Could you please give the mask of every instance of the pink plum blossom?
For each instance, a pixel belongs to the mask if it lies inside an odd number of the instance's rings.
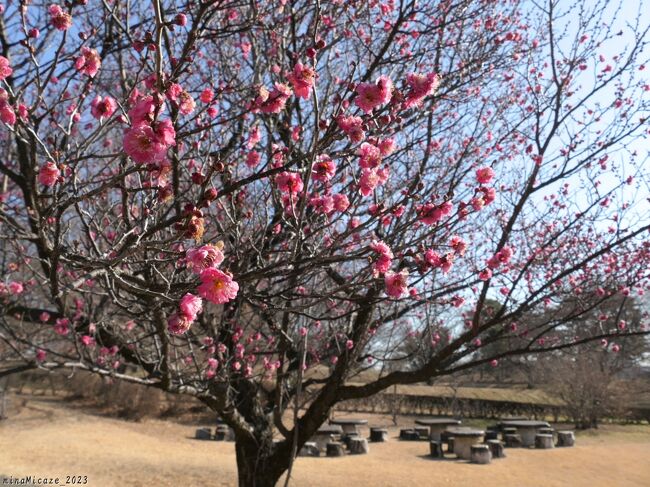
[[[333,198],[329,195],[325,195],[311,198],[309,202],[310,206],[314,207],[315,211],[319,213],[328,214],[334,211],[334,202]]]
[[[205,88],[201,93],[199,99],[200,97],[201,102],[208,104],[212,102],[214,98],[214,91],[210,88]]]
[[[14,125],[16,121],[16,117],[14,109],[10,103],[9,98],[9,94],[5,89],[0,88],[0,120],[5,123],[9,125]]]
[[[388,138],[380,141],[377,145],[379,149],[382,156],[387,156],[393,153],[396,148],[396,144],[393,138]]]
[[[125,152],[137,163],[144,164],[159,161],[165,158],[168,147],[154,131],[151,126],[145,124],[141,124],[127,130],[125,134],[123,143]]]
[[[171,334],[178,335],[184,334],[190,329],[192,322],[182,315],[178,313],[174,313],[169,317],[167,322],[168,330]]]
[[[312,178],[317,181],[323,182],[327,182],[335,176],[336,170],[336,165],[329,156],[325,154],[320,154],[322,155],[317,156],[316,160],[313,165],[312,172]]]
[[[487,266],[491,269],[495,269],[499,267],[503,264],[508,264],[513,254],[512,248],[508,246],[505,246],[487,261]]]
[[[293,71],[287,77],[292,86],[296,96],[305,99],[309,99],[311,95],[311,90],[314,84],[315,78],[315,72],[313,68],[306,66],[299,62],[294,67]]]
[[[381,76],[376,83],[358,83],[356,90],[357,95],[354,101],[357,106],[365,113],[370,113],[379,106],[389,102],[392,96],[393,84],[391,80],[385,76]]]
[[[338,125],[345,134],[349,137],[352,142],[359,142],[365,138],[365,133],[363,127],[363,121],[360,117],[354,116],[339,116],[336,120]]]
[[[62,7],[56,4],[51,4],[48,10],[50,17],[50,22],[57,30],[64,31],[70,28],[72,24],[72,19],[71,15],[63,10]]]
[[[156,107],[156,105],[152,96],[148,96],[138,100],[133,107],[129,110],[128,114],[130,122],[134,126],[144,123],[152,123]]]
[[[8,285],[9,291],[14,295],[18,295],[22,293],[24,289],[23,284],[19,282],[15,281],[11,281]]]
[[[6,104],[0,104],[0,121],[8,125],[14,125],[16,121],[16,117],[15,113],[13,109],[10,105]]]
[[[202,300],[198,297],[190,293],[186,293],[181,299],[179,305],[180,314],[185,318],[191,322],[195,321],[198,314],[202,312]]]
[[[451,214],[453,207],[452,202],[446,201],[438,205],[430,203],[423,205],[419,205],[417,208],[418,216],[422,222],[428,225],[432,225],[440,221]]]
[[[60,170],[54,162],[49,161],[42,165],[39,171],[38,177],[39,183],[47,187],[51,187],[55,185],[57,181],[61,174]]]
[[[378,89],[380,104],[385,104],[391,101],[393,90],[393,82],[386,76],[380,76],[376,83]]]
[[[482,167],[476,170],[476,177],[477,181],[481,184],[487,184],[491,182],[495,174],[493,168],[485,166],[487,167]]]
[[[178,101],[178,108],[180,113],[184,115],[188,115],[192,113],[195,109],[196,103],[194,99],[187,91],[183,91],[179,96]]]
[[[258,96],[255,100],[256,107],[263,113],[280,113],[284,108],[288,99],[292,94],[292,90],[287,85],[279,83],[275,83],[273,91],[269,92],[264,86],[260,88]]]
[[[99,120],[104,118],[108,118],[115,112],[117,108],[117,104],[114,99],[108,96],[103,98],[98,95],[92,100],[91,105],[91,113],[94,118]]]
[[[187,250],[186,256],[190,269],[195,273],[200,274],[204,270],[208,268],[215,268],[221,264],[224,259],[224,256],[220,248],[216,245],[207,244],[200,247]]]
[[[250,130],[246,144],[246,148],[250,150],[251,149],[260,142],[261,138],[261,135],[260,130],[258,126],[255,126]]]
[[[178,107],[180,114],[187,115],[193,112],[196,106],[194,98],[177,83],[174,83],[167,89],[166,94],[167,98],[175,103]]]
[[[260,163],[261,159],[261,155],[256,151],[249,151],[246,157],[246,165],[251,168],[255,168]]]
[[[453,266],[454,258],[454,253],[449,253],[442,256],[435,251],[430,249],[425,252],[424,257],[426,263],[430,266],[436,269],[438,268],[442,270],[445,274],[449,272]]]
[[[279,174],[276,178],[276,183],[279,189],[284,193],[288,193],[292,195],[295,195],[299,193],[303,190],[303,182],[299,174],[295,172],[284,172]]]
[[[172,120],[166,119],[153,124],[152,126],[156,135],[161,143],[168,147],[176,145],[176,141],[175,139],[176,135]]]
[[[407,83],[410,89],[406,96],[406,107],[419,106],[424,98],[433,94],[437,89],[439,82],[438,76],[434,73],[424,74],[411,73],[407,75]]]
[[[462,256],[464,255],[467,248],[467,244],[460,236],[456,235],[451,237],[449,244],[457,255]]]
[[[425,252],[424,257],[426,263],[432,267],[436,268],[440,265],[441,259],[439,253],[431,249],[430,249]]]
[[[348,197],[344,194],[337,193],[333,195],[334,205],[335,210],[340,212],[344,212],[349,208],[350,204]]]
[[[489,280],[492,276],[492,270],[488,269],[485,269],[481,271],[478,276],[480,280],[485,281]]]
[[[209,301],[218,304],[223,304],[236,298],[239,288],[238,283],[233,280],[231,275],[214,268],[206,268],[200,275],[201,283],[197,289],[200,296]]]
[[[456,295],[454,295],[451,300],[451,304],[456,308],[460,308],[465,303],[465,299],[463,297]]]
[[[6,57],[2,56],[0,56],[0,81],[2,81],[8,77],[13,73],[13,70],[10,65],[9,61]]]
[[[60,318],[56,320],[54,327],[54,331],[59,335],[64,336],[69,334],[70,328],[69,330],[70,320],[67,318]]]
[[[366,168],[370,169],[378,167],[381,163],[382,159],[382,155],[379,148],[371,144],[363,142],[358,150],[358,154],[360,157],[359,164],[361,168]]]
[[[80,72],[87,75],[92,78],[95,77],[101,65],[101,59],[97,50],[85,47],[81,47],[81,55],[75,60],[75,68]]]
[[[363,196],[368,196],[372,194],[377,187],[383,185],[386,181],[388,177],[388,169],[371,169],[363,168],[361,174],[359,181],[359,190]]]
[[[390,248],[387,244],[382,241],[373,241],[370,245],[371,249],[375,251],[378,255],[373,266],[373,274],[376,276],[386,273],[390,268],[394,256]]]
[[[384,281],[386,294],[390,297],[397,298],[401,298],[404,294],[408,292],[407,283],[408,273],[405,269],[400,272],[394,272],[390,271],[386,272]]]

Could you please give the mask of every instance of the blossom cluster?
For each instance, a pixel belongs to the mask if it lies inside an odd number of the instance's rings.
[[[221,244],[213,245],[209,244],[187,250],[186,259],[188,269],[199,276],[201,282],[197,288],[198,297],[188,292],[180,301],[178,311],[168,318],[168,330],[173,334],[181,334],[186,333],[203,309],[202,298],[216,304],[223,304],[236,298],[239,288],[238,283],[234,281],[231,274],[218,269],[224,258]]]
[[[166,158],[167,150],[172,146],[176,145],[174,127],[170,119],[156,121],[156,114],[161,108],[160,104],[150,95],[140,99],[128,113],[131,123],[131,127],[125,131],[123,146],[126,153],[138,164],[145,164],[161,162]]]

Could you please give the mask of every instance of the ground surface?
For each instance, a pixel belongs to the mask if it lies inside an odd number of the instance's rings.
[[[65,480],[65,475],[87,475],[89,487],[136,486],[235,486],[234,443],[192,440],[195,426],[178,424],[170,421],[150,420],[136,423],[98,416],[55,399],[29,398],[25,406],[8,420],[0,422],[0,476],[58,476]],[[631,427],[609,426],[594,434],[579,435],[576,448],[541,450],[507,449],[508,457],[483,466],[453,460],[435,461],[427,458],[428,446],[427,442],[400,442],[395,439],[397,429],[392,429],[390,442],[370,445],[370,455],[339,458],[299,458],[295,466],[291,486],[324,487],[346,485],[360,485],[372,487],[449,485],[458,486],[480,485],[484,487],[579,486],[650,486],[650,463],[647,458],[650,445],[650,427]],[[386,425],[391,421],[387,417],[363,415],[374,425]],[[412,419],[402,418],[405,424],[412,425]]]

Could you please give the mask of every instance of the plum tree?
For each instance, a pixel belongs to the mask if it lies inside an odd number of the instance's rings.
[[[641,1],[634,17],[627,2],[540,2],[477,0],[293,1],[235,0],[150,2],[77,0],[53,5],[38,1],[7,3],[0,21],[0,130],[2,190],[0,194],[0,340],[3,375],[26,368],[53,370],[76,368],[200,399],[234,428],[240,486],[274,485],[289,468],[298,448],[312,436],[338,402],[372,395],[393,385],[431,380],[508,356],[541,353],[624,334],[630,338],[648,333],[645,323],[621,331],[612,320],[592,335],[566,334],[566,326],[580,326],[577,317],[612,297],[645,291],[650,266],[647,151],[642,144],[648,133],[647,30]],[[416,336],[426,358],[415,367],[401,367],[400,339]],[[576,306],[557,309],[551,319],[526,322],[524,317],[569,297]],[[482,345],[510,333],[520,338],[496,354],[479,354]],[[481,319],[490,299],[504,305],[487,319]],[[371,380],[354,382],[361,371]]]

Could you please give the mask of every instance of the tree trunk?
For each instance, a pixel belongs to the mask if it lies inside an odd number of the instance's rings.
[[[0,420],[5,419],[6,403],[6,392],[3,386],[0,386]]]
[[[9,385],[11,377],[9,376],[4,379],[0,385],[0,420],[6,418]]]
[[[274,487],[282,475],[286,471],[288,464],[288,458],[278,458],[278,453],[273,444],[272,440],[257,443],[249,440],[244,440],[237,438],[235,446],[238,475],[238,487]]]

